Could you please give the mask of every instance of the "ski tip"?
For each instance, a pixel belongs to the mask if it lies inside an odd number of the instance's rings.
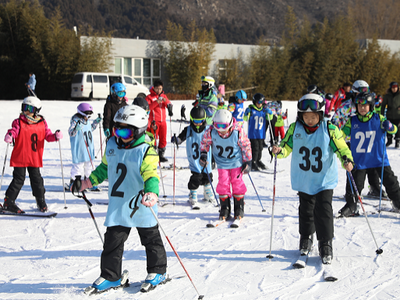
[[[383,253],[383,249],[379,248],[381,249],[377,249],[376,251],[376,255],[377,254],[379,255]]]
[[[334,282],[338,280],[339,279],[333,276],[327,276],[329,277],[325,277],[324,280],[330,282]]]
[[[213,224],[209,223],[205,226],[208,228],[214,228],[215,226]]]
[[[204,298],[204,295],[199,295],[198,300],[199,298],[199,300]]]

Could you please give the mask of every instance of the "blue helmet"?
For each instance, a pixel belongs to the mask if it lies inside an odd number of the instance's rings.
[[[241,90],[240,90],[236,93],[235,98],[237,102],[239,98],[240,99],[243,99],[244,102],[247,98],[247,95],[245,91]]]
[[[114,95],[122,98],[123,97],[126,95],[126,87],[121,83],[117,82],[112,85],[110,89],[111,93],[111,95]]]

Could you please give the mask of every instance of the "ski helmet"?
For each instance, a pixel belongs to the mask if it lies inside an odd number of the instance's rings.
[[[149,105],[148,103],[144,98],[140,97],[136,97],[133,101],[133,105],[134,105],[138,106],[142,108],[147,112],[149,111]]]
[[[303,113],[308,112],[314,112],[318,113],[320,117],[320,121],[322,121],[325,108],[325,102],[323,97],[317,94],[314,94],[310,93],[305,95],[298,101],[297,109],[299,121],[303,122]]]
[[[377,95],[375,98],[375,107],[380,107],[382,103],[383,99],[381,95]]]
[[[333,99],[333,94],[329,93],[328,92],[325,96],[325,100],[326,99],[330,101]]]
[[[111,95],[121,97],[121,98],[125,96],[126,94],[126,89],[125,85],[119,82],[117,82],[112,85],[110,89],[111,93]]]
[[[253,104],[256,105],[257,103],[262,104],[264,104],[265,100],[265,99],[264,95],[260,93],[256,93],[253,97]]]
[[[93,108],[90,104],[86,103],[80,103],[77,108],[77,112],[83,116],[89,118],[92,113],[93,115]]]
[[[22,112],[27,111],[28,111],[35,114],[33,115],[36,116],[36,114],[40,112],[42,106],[39,98],[33,96],[29,96],[25,98],[24,99],[21,106],[21,108]]]
[[[307,89],[307,93],[315,94],[319,95],[323,97],[325,96],[325,92],[316,85],[312,84],[314,85],[309,85]]]
[[[375,101],[375,97],[371,94],[373,93],[366,92],[362,92],[356,95],[354,102],[356,105],[356,109],[358,113],[358,104],[364,104],[362,105],[369,104],[369,111],[372,112],[374,111]]]
[[[207,90],[211,89],[215,84],[215,81],[213,77],[209,76],[203,76],[201,77],[202,85],[202,90],[206,91]]]
[[[191,122],[190,123],[192,128],[198,133],[203,131],[206,125],[206,121],[205,123],[206,117],[206,113],[204,109],[199,106],[195,106],[197,107],[193,107],[190,112],[190,118]]]
[[[215,114],[213,118],[213,125],[216,130],[220,132],[223,131],[225,131],[231,128],[233,124],[233,120],[232,115],[227,109],[219,109]]]
[[[117,137],[121,137],[127,139],[133,137],[133,141],[135,141],[142,136],[145,132],[147,128],[148,122],[148,116],[146,111],[142,108],[136,105],[130,105],[122,107],[118,110],[113,119],[115,123],[114,128],[114,132]],[[130,136],[123,136],[120,134],[118,134],[118,130],[125,128],[119,124],[122,123],[127,124],[127,126],[132,131]]]
[[[235,98],[235,99],[237,103],[239,99],[243,99],[241,100],[246,101],[247,97],[247,95],[245,91],[241,90],[240,90],[236,93]]]
[[[367,93],[371,92],[370,91],[370,89],[368,83],[363,80],[358,80],[354,82],[352,88],[352,92],[357,94],[362,92]]]

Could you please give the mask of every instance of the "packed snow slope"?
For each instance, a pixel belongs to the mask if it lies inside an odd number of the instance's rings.
[[[263,212],[248,175],[244,179],[248,190],[245,197],[245,217],[240,229],[232,229],[226,224],[216,228],[206,228],[207,223],[217,219],[219,209],[201,201],[201,210],[192,210],[188,203],[187,183],[190,175],[190,170],[176,170],[175,191],[175,205],[173,205],[173,170],[162,170],[167,205],[159,209],[159,220],[172,244],[180,256],[198,291],[208,299],[400,299],[400,263],[399,217],[396,213],[369,214],[368,218],[378,246],[384,250],[382,255],[375,255],[376,246],[365,218],[335,219],[334,257],[333,268],[339,278],[336,282],[323,282],[322,270],[316,246],[306,268],[297,270],[292,267],[298,256],[298,198],[290,183],[290,158],[278,161],[276,181],[276,193],[271,244],[271,219],[273,192],[273,175],[254,172],[250,173],[266,212]],[[53,131],[59,129],[65,134],[60,143],[63,167],[61,171],[59,143],[45,143],[44,166],[41,171],[45,181],[46,199],[50,211],[59,213],[54,219],[11,216],[0,216],[0,299],[86,299],[82,291],[99,276],[99,259],[102,249],[101,241],[84,201],[66,192],[66,210],[62,185],[62,172],[67,183],[72,163],[69,138],[67,131],[71,117],[75,112],[79,102],[67,101],[43,101],[42,114]],[[176,279],[146,294],[139,293],[139,286],[146,276],[145,251],[134,228],[125,245],[123,268],[130,271],[131,287],[92,297],[96,299],[165,299],[177,300],[197,299],[198,295],[187,277]],[[103,225],[107,209],[107,181],[101,184],[102,192],[87,192],[87,197],[93,204],[92,209],[102,234],[107,230]],[[2,116],[0,123],[2,130],[2,139],[14,119],[18,117],[22,100],[0,102]],[[36,206],[27,177],[16,203],[26,211],[34,211]],[[173,275],[185,275],[184,271],[169,244],[164,237],[168,257],[169,273]],[[3,195],[12,179],[12,168],[8,165],[12,147],[9,148],[1,190]],[[388,151],[389,159],[394,172],[399,176],[400,152],[391,146]],[[174,119],[180,119],[180,105],[185,104],[188,119],[192,101],[174,101]],[[185,143],[176,152],[176,166],[187,166]],[[345,172],[341,169],[339,175],[339,183],[333,194],[340,196],[345,192]],[[289,121],[294,122],[296,115],[296,102],[283,102],[283,108],[289,110]],[[168,141],[172,132],[177,134],[186,126],[176,122],[170,123],[168,118]],[[91,102],[96,114],[103,111],[104,101]],[[266,147],[262,156],[269,169],[274,170]],[[0,147],[0,161],[3,165],[7,143],[1,142]],[[335,199],[332,205],[335,213],[345,204],[342,200]],[[173,163],[173,152],[169,142],[165,156]],[[94,135],[98,151],[100,147],[99,130],[95,130]],[[365,209],[370,212],[376,210],[372,205],[365,205]],[[219,174],[214,170],[214,188]],[[94,162],[96,166],[100,163],[100,152]],[[266,259],[271,249],[273,260]],[[160,182],[160,199],[164,194]],[[377,205],[378,200],[370,201]]]

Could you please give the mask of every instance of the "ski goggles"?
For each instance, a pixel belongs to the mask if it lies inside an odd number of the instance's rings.
[[[37,112],[37,108],[31,105],[26,104],[22,104],[22,110],[23,112],[27,111],[31,113],[33,113]]]
[[[116,93],[117,96],[121,98],[122,98],[126,95],[126,91],[120,91]]]
[[[218,123],[214,122],[213,124],[216,129],[216,130],[220,131],[227,130],[230,126],[230,124],[228,123]]]
[[[84,111],[84,114],[88,117],[90,117],[93,113],[93,111]]]
[[[318,102],[317,100],[311,99],[305,99],[303,100],[298,102],[298,110],[301,111],[305,112],[306,111],[309,109],[312,111],[317,111],[321,110],[323,103]]]
[[[129,127],[115,126],[114,129],[114,134],[119,138],[125,139],[129,139],[129,138],[133,137],[134,133],[133,129]]]
[[[364,105],[368,104],[368,100],[364,98],[356,98],[355,100],[355,104],[359,104]]]
[[[206,120],[204,119],[192,119],[191,117],[191,120],[195,126],[196,124],[197,126],[202,125],[202,123]]]
[[[359,93],[366,92],[370,93],[368,92],[370,92],[370,88],[368,87],[360,87],[356,89]]]

